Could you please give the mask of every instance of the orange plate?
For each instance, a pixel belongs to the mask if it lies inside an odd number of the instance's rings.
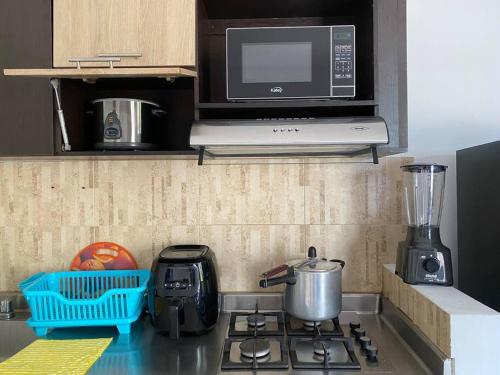
[[[70,267],[71,270],[76,271],[115,270],[131,270],[138,269],[137,262],[131,253],[122,246],[112,242],[98,242],[90,245],[81,250],[73,260]]]

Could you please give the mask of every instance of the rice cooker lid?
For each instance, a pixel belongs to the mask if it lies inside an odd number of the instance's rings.
[[[102,102],[130,102],[135,102],[144,104],[148,104],[158,108],[160,107],[160,105],[156,103],[149,101],[139,99],[129,98],[99,98],[101,99],[96,99],[91,101],[90,104],[94,104]]]
[[[185,262],[192,263],[201,260],[206,259],[210,250],[209,246],[203,245],[174,245],[166,248],[160,252],[159,257],[159,262]]]

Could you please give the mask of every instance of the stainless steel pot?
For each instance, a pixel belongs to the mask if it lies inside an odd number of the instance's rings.
[[[94,100],[90,103],[91,107],[87,114],[91,116],[90,121],[94,128],[94,148],[104,150],[147,150],[159,147],[155,142],[155,128],[165,113],[158,104],[151,102],[142,100],[126,98],[107,98]]]
[[[285,265],[282,265],[262,274],[263,280],[260,281],[260,286],[265,288],[283,283],[286,283],[285,295],[285,310],[293,316],[303,320],[316,322],[335,318],[339,316],[342,308],[342,293],[341,280],[342,272],[345,262],[337,259],[329,260],[316,257],[316,248],[310,247],[308,254],[308,258],[304,260],[293,261]],[[282,276],[273,277],[283,272],[287,273]]]

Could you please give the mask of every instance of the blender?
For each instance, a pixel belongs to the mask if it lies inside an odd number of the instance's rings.
[[[451,257],[450,249],[442,244],[439,227],[441,215],[447,166],[434,164],[414,164],[401,167],[403,171],[403,198],[407,216],[408,227],[406,240],[400,242],[398,247],[396,265],[396,272],[407,284],[431,284],[448,286],[453,284]]]

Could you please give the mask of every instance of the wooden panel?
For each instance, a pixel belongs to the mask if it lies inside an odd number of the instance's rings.
[[[96,214],[99,225],[129,226],[134,225],[189,225],[198,223],[198,203],[199,199],[198,178],[198,171],[200,170],[195,161],[171,161],[158,160],[154,161],[95,161],[96,207]]]
[[[200,169],[200,185],[204,188],[200,189],[200,223],[205,224],[302,224],[304,220],[304,191],[303,186],[304,166],[291,164],[263,164],[259,165],[207,165]]]
[[[316,246],[319,256],[331,259],[343,259],[346,263],[343,274],[342,287],[344,292],[380,292],[382,288],[382,264],[395,258],[397,243],[405,237],[405,227],[398,225],[306,225],[306,246]]]
[[[0,156],[33,155],[50,155],[54,154],[53,137],[52,108],[52,93],[48,81],[39,79],[6,77],[0,73]],[[0,69],[9,68],[32,68],[37,67],[48,68],[52,66],[52,59],[51,0],[0,0]]]
[[[100,54],[143,54],[139,57],[122,57],[122,61],[115,64],[117,66],[195,66],[195,0],[54,0],[54,67],[71,67],[75,64],[67,62],[69,58],[80,57],[96,57]],[[85,66],[102,66],[102,63],[85,63]]]
[[[409,162],[409,158],[385,158],[380,160],[380,165],[366,164],[347,164],[343,163],[331,164],[315,164],[306,166],[306,224],[401,224],[403,211],[401,195],[402,181],[402,174],[399,167]]]
[[[312,200],[304,185],[306,170],[317,166],[300,164],[293,160],[288,164],[273,164],[270,160],[263,164],[242,165],[230,160],[227,164],[198,167],[195,160],[114,160],[46,161],[0,161],[0,249],[7,249],[8,259],[0,264],[0,290],[12,289],[20,279],[31,272],[64,269],[78,249],[95,240],[115,241],[129,248],[136,256],[141,267],[149,267],[153,257],[166,246],[178,243],[207,243],[217,254],[222,291],[259,291],[258,276],[261,272],[288,260],[305,257],[308,246],[317,246],[320,256],[343,258],[347,263],[343,278],[344,292],[380,292],[382,287],[381,263],[394,263],[397,242],[406,235],[402,224],[390,224],[391,215],[382,215],[375,224],[366,224],[362,216],[353,216],[358,223],[304,225],[306,201]],[[339,184],[355,185],[356,180],[354,171],[373,170],[370,164],[344,164],[345,175],[330,174],[338,165],[326,164],[324,174],[317,174],[318,184],[334,185]],[[395,160],[376,170],[376,180],[388,190],[402,162]],[[341,210],[354,209],[349,199],[340,196],[336,204]],[[383,204],[379,209],[388,211],[393,206]],[[401,189],[395,189],[394,193],[401,199]],[[411,311],[411,299],[408,299],[406,310]],[[15,268],[24,269],[17,277]],[[40,264],[29,264],[31,257]],[[440,319],[436,311],[436,322]]]
[[[173,66],[196,66],[196,48],[195,44],[196,34],[196,0],[141,0],[141,15],[139,24],[140,36],[139,44],[143,57],[137,60],[141,65],[154,66],[160,65]]]
[[[209,246],[213,249],[216,255],[220,280],[220,289],[226,291],[264,291],[258,285],[259,275],[263,272],[292,259],[302,258],[306,257],[306,250],[303,226],[297,225],[221,225],[205,226],[201,225],[200,230],[200,242]],[[282,285],[264,290],[269,292],[283,290]]]
[[[110,0],[88,0],[84,1],[76,0],[53,0],[53,67],[75,67],[73,63],[68,62],[68,58],[81,57],[94,57],[98,54],[99,46],[99,31],[103,22],[99,15],[105,8],[111,4]]]
[[[173,67],[169,68],[117,68],[113,69],[107,68],[92,68],[72,69],[68,68],[60,69],[4,69],[4,74],[8,76],[45,77],[50,78],[70,78],[77,79],[108,78],[131,77],[166,77],[196,77],[197,73],[193,70],[182,68]]]
[[[41,227],[24,225],[26,226],[0,226],[0,241],[2,252],[2,257],[0,277],[0,291],[12,291],[17,290],[17,284],[24,279],[38,272],[46,272],[68,270],[71,260],[78,251],[93,241],[93,228],[85,226],[75,226],[67,225],[63,226]]]
[[[383,294],[411,320],[448,358],[452,358],[451,345],[451,317],[449,313],[440,308],[422,293],[415,289],[415,287],[404,283],[400,277],[395,275],[393,271],[384,266],[382,267],[383,277]]]
[[[96,224],[94,220],[94,200],[93,161],[46,161],[6,162],[0,163],[0,226],[30,226],[42,228],[60,226],[92,226]]]

